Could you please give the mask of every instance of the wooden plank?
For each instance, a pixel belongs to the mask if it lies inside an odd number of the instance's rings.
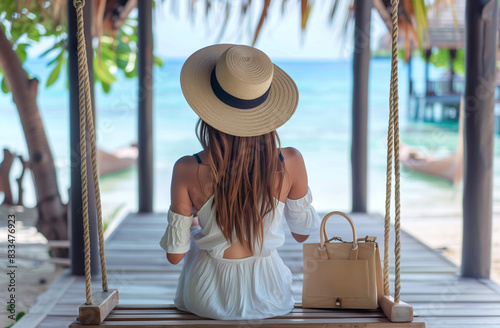
[[[157,313],[161,314],[166,313],[189,313],[177,309],[173,304],[169,305],[143,304],[133,304],[129,305],[121,305],[116,307],[111,313],[119,315],[122,313],[131,314],[148,314]],[[305,313],[322,313],[329,312],[329,310],[297,307],[295,307],[288,315],[300,314]],[[333,309],[330,311],[336,312],[340,312],[342,313],[351,311],[363,313],[376,313],[382,315],[380,311],[374,310],[344,310]]]
[[[425,327],[425,322],[399,323],[392,323],[387,321],[387,319],[371,318],[362,319],[354,318],[344,318],[342,319],[336,319],[334,323],[329,319],[308,319],[306,323],[300,319],[275,319],[239,321],[229,320],[224,321],[220,320],[208,320],[204,319],[198,320],[179,320],[157,321],[150,322],[146,321],[141,322],[125,321],[106,321],[99,325],[82,325],[78,323],[71,324],[69,328],[86,326],[88,328],[109,327],[120,328],[143,328],[146,326],[160,328],[183,328],[187,326],[194,328],[217,327],[237,327],[254,326],[262,328],[270,327],[277,328],[284,328],[288,327],[303,328],[313,327],[332,328],[379,328],[383,327],[394,328],[412,328],[416,327],[420,328]]]
[[[75,277],[70,275],[68,269],[56,280],[46,292],[39,296],[37,303],[18,321],[17,321],[13,327],[20,328],[30,328],[37,327],[45,318],[57,303],[58,301],[75,280]]]
[[[382,309],[384,313],[391,322],[409,322],[413,321],[413,308],[408,304],[402,301],[396,303],[391,296],[383,296],[379,298],[379,305]]]
[[[192,314],[168,313],[152,313],[148,314],[135,314],[131,315],[123,314],[110,314],[106,319],[106,321],[154,321],[177,320],[202,320],[206,318],[198,317]],[[276,318],[289,319],[301,319],[305,320],[310,319],[329,318],[330,319],[345,318],[347,317],[364,319],[365,318],[385,318],[383,314],[379,313],[374,313],[370,315],[352,312],[348,315],[343,313],[337,313],[325,315],[324,313],[296,313],[289,315],[276,317]]]
[[[108,314],[112,311],[119,301],[118,290],[114,289],[110,289],[107,291],[100,291],[96,292],[92,295],[92,299],[93,304],[82,304],[79,308],[79,321],[84,324],[97,324],[102,323]]]

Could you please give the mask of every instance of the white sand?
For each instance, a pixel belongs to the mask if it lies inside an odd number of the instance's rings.
[[[16,222],[15,243],[16,248],[15,271],[15,288],[16,314],[22,312],[28,312],[30,307],[36,304],[37,296],[47,290],[55,279],[59,277],[63,270],[62,266],[56,265],[42,260],[50,259],[48,246],[30,246],[25,244],[30,243],[38,243],[42,244],[47,243],[47,239],[33,227],[33,218],[28,216],[23,219],[23,215],[18,213]],[[6,273],[10,270],[7,266],[9,265],[7,255],[8,244],[7,213],[0,208],[0,260],[3,269],[0,275],[0,328],[10,325],[13,321],[8,318],[9,314],[6,308],[6,304],[11,293],[7,290],[10,278]]]

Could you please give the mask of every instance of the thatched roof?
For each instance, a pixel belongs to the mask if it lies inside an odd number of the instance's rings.
[[[429,6],[427,11],[428,25],[428,32],[424,36],[424,48],[429,49],[433,47],[456,49],[463,48],[465,45],[465,0],[455,0],[451,3],[447,1],[439,5]]]
[[[423,36],[423,49],[429,49],[435,47],[453,49],[463,48],[465,45],[465,0],[454,0],[452,1],[436,1],[434,4],[427,7],[427,29]],[[412,17],[410,20],[406,18],[406,22],[411,24],[413,31],[402,31],[400,42],[403,41],[407,50],[409,45],[412,50],[419,47],[416,35],[416,24],[414,19],[410,13],[406,13],[404,8],[400,8],[400,14],[403,13],[404,17]],[[386,0],[374,0],[374,7],[376,8],[390,30],[390,1]],[[381,47],[390,47],[390,35],[382,37],[381,42]],[[409,36],[409,40],[405,39]]]

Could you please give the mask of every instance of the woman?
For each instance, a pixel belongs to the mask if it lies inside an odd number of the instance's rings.
[[[174,301],[178,308],[200,316],[218,319],[257,319],[286,314],[293,309],[294,302],[291,289],[292,275],[275,250],[284,243],[283,215],[294,237],[299,242],[305,241],[310,233],[318,229],[320,219],[311,204],[312,196],[308,186],[306,169],[301,154],[294,148],[281,148],[276,130],[292,116],[297,106],[298,92],[293,80],[262,52],[252,47],[237,45],[221,44],[203,48],[188,58],[181,71],[181,85],[186,100],[200,118],[197,127],[197,134],[204,151],[179,159],[174,166],[171,190],[171,205],[168,215],[168,226],[160,244],[166,251],[168,261],[176,264],[186,257]]]

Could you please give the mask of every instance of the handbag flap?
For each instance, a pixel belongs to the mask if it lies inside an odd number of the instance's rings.
[[[316,269],[309,273],[308,281],[307,296],[316,297],[370,297],[368,260],[318,260]]]

